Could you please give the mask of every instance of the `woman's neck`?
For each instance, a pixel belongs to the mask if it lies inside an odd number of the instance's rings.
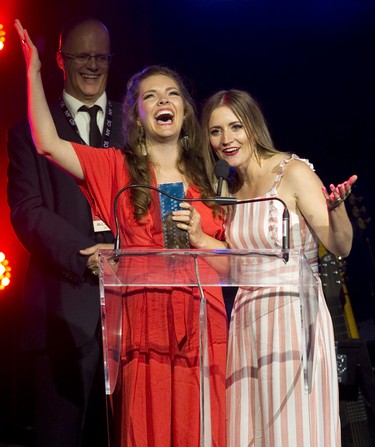
[[[148,157],[153,167],[155,174],[157,183],[160,184],[160,183],[185,182],[185,176],[178,170],[177,164],[180,154],[180,150],[177,144],[155,144],[148,148]]]
[[[262,196],[266,194],[272,186],[277,170],[279,156],[274,156],[267,159],[263,159],[259,162],[254,159],[252,163],[250,163],[246,171],[247,172],[239,173],[239,183],[236,196],[240,199],[253,198]]]

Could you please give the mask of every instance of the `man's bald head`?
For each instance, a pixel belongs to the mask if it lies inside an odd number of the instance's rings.
[[[104,41],[107,41],[108,45],[108,54],[110,51],[110,36],[107,27],[100,21],[96,19],[89,17],[81,17],[79,18],[75,18],[66,23],[62,30],[60,34],[59,41],[59,51],[68,51],[67,47],[69,48],[72,40],[80,39],[93,33],[97,35],[101,35]]]
[[[110,38],[108,30],[104,24],[97,19],[89,18],[82,18],[72,20],[64,27],[60,35],[59,50],[57,53],[57,60],[58,66],[64,71],[64,88],[66,92],[80,101],[87,105],[93,104],[102,95],[106,88],[108,76],[109,64],[111,56],[110,51]]]

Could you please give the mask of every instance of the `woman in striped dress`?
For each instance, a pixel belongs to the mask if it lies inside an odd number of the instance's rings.
[[[231,317],[227,367],[227,438],[229,447],[296,447],[340,447],[340,432],[338,386],[332,322],[324,298],[320,282],[317,278],[319,291],[315,330],[315,348],[313,361],[311,391],[306,393],[302,363],[302,330],[300,300],[297,287],[281,286],[239,289],[234,304]],[[217,93],[206,102],[202,116],[207,150],[213,150],[218,158],[226,160],[233,169],[228,182],[229,192],[239,200],[264,197],[275,197],[284,201],[290,213],[290,249],[302,249],[314,273],[318,274],[318,239],[331,252],[344,257],[349,254],[352,242],[352,230],[344,202],[356,180],[356,175],[338,186],[331,185],[329,194],[309,162],[294,155],[277,151],[274,147],[263,116],[256,103],[245,91],[231,90]],[[282,245],[282,202],[275,200],[236,205],[228,210],[226,218],[226,235],[228,244],[235,249],[280,249]]]

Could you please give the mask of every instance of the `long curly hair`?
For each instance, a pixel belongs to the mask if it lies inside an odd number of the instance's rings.
[[[149,158],[143,153],[144,148],[140,139],[137,102],[139,98],[140,83],[151,76],[162,75],[174,80],[179,88],[184,105],[184,120],[180,135],[180,155],[177,162],[177,168],[184,175],[188,181],[200,189],[202,197],[212,197],[214,193],[206,169],[213,169],[208,162],[204,160],[202,148],[202,134],[196,111],[195,105],[191,96],[187,89],[181,76],[173,70],[167,67],[158,65],[152,65],[133,75],[128,82],[125,96],[122,104],[123,122],[123,129],[125,137],[125,150],[127,167],[129,172],[131,184],[152,185],[152,177]],[[150,206],[152,196],[149,189],[133,188],[130,192],[135,218],[140,221],[146,214]]]
[[[210,143],[209,122],[212,112],[217,108],[224,106],[228,107],[244,125],[244,129],[250,143],[254,150],[255,159],[260,163],[262,159],[266,159],[281,152],[274,147],[274,146],[264,117],[257,102],[252,98],[248,92],[242,90],[232,89],[230,90],[223,90],[216,93],[206,100],[203,106],[202,112],[203,146],[204,158],[215,158]],[[229,181],[229,188],[232,193],[238,183],[238,178],[235,172],[232,172]]]

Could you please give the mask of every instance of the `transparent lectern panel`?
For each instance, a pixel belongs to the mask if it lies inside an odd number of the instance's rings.
[[[197,286],[197,268],[199,272],[201,286],[212,286],[216,285],[231,286],[249,285],[254,286],[266,286],[290,284],[298,285],[298,276],[294,273],[299,270],[300,256],[300,251],[290,251],[287,263],[280,251],[268,250],[259,251],[237,250],[183,250],[162,249],[158,250],[124,250],[116,254],[111,250],[103,250],[102,255],[111,267],[104,275],[104,286],[111,286],[126,285],[137,286],[157,285],[164,286]]]
[[[310,393],[312,382],[312,374],[315,351],[315,345],[316,323],[319,306],[318,296],[319,288],[319,283],[312,271],[305,257],[301,254],[300,270],[299,268],[300,284],[299,291],[301,307],[302,323],[303,331],[302,335],[303,351],[303,363],[305,386],[305,391]]]
[[[300,298],[302,331],[301,360],[303,368],[306,393],[311,391],[311,380],[315,351],[315,339],[316,319],[318,311],[318,282],[302,252],[298,251],[289,251],[285,257],[285,253],[269,250],[256,251],[234,250],[207,250],[163,249],[161,250],[125,250],[117,252],[110,250],[103,250],[100,257],[100,290],[106,394],[111,395],[115,389],[119,372],[122,322],[122,304],[126,296],[125,292],[128,286],[190,286],[199,288],[201,299],[199,329],[200,343],[201,445],[210,445],[211,427],[209,376],[206,306],[203,290],[212,286],[239,286],[243,288],[287,286],[297,290]]]
[[[120,358],[122,319],[122,310],[123,288],[121,285],[105,287],[103,283],[104,277],[112,283],[116,283],[116,263],[108,262],[106,258],[101,257],[100,262],[100,294],[101,314],[103,345],[105,384],[105,390],[107,395],[112,394],[117,381]]]
[[[108,395],[113,392],[118,372],[119,353],[121,337],[121,305],[123,286],[198,286],[230,286],[253,287],[294,286],[298,288],[301,302],[301,312],[303,328],[303,364],[305,375],[306,390],[310,391],[310,380],[314,354],[315,325],[318,308],[318,283],[303,253],[297,250],[291,250],[286,261],[284,254],[278,251],[270,250],[255,251],[239,250],[185,250],[161,249],[159,250],[123,250],[116,253],[112,250],[103,250],[101,257],[100,278],[103,330],[104,354],[106,373],[106,388]]]

